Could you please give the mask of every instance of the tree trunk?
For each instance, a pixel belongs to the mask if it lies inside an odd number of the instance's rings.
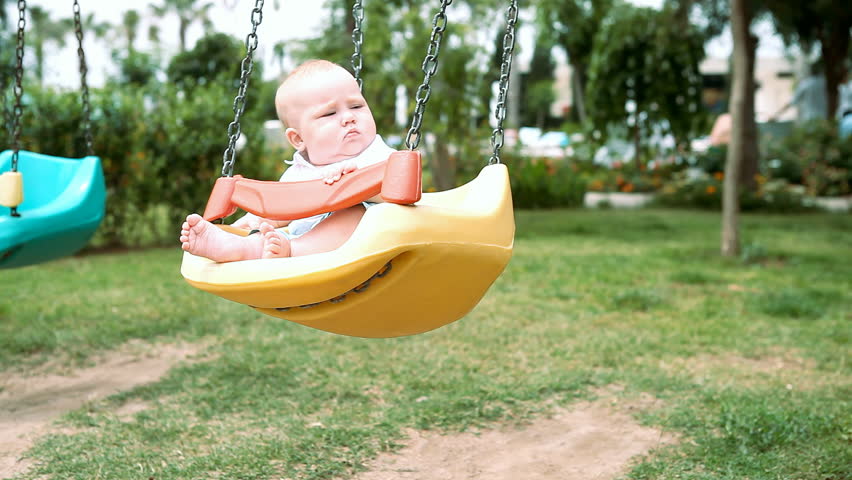
[[[739,187],[751,191],[755,191],[757,187],[756,177],[759,171],[759,154],[758,131],[755,115],[755,95],[757,87],[754,75],[758,38],[751,34],[750,28],[753,12],[749,11],[748,22],[746,32],[745,54],[746,58],[745,75],[743,79],[745,85],[744,89],[743,122],[739,128],[743,133],[743,155],[739,170]]]
[[[341,37],[340,39],[341,45],[348,45],[353,41],[352,37],[355,27],[355,18],[353,14],[354,0],[345,0],[343,1],[345,16],[345,21],[346,29],[340,32]],[[348,54],[345,58],[350,60],[350,64],[346,67],[351,67],[351,58]],[[354,44],[352,44],[353,52],[354,54]]]
[[[43,86],[44,80],[44,49],[42,43],[36,43],[35,48],[35,57],[36,61],[35,72],[36,78],[39,86]]]
[[[180,18],[179,25],[179,46],[180,52],[186,52],[186,36],[189,24],[189,20],[183,19],[185,18]]]
[[[576,108],[578,119],[580,124],[585,124],[587,116],[586,115],[584,91],[584,71],[581,66],[575,63],[572,63],[572,74],[571,78],[573,90],[572,102]]]
[[[732,118],[732,132],[726,160],[723,193],[723,204],[721,246],[721,255],[730,257],[738,255],[740,246],[739,231],[739,193],[741,169],[745,162],[748,151],[748,122],[754,124],[754,92],[749,88],[753,86],[753,46],[757,43],[752,40],[750,29],[752,13],[748,5],[748,0],[732,0],[731,9],[731,28],[733,40],[733,81],[730,106]]]
[[[633,127],[634,154],[634,162],[637,169],[641,170],[642,166],[641,155],[640,153],[641,149],[641,128],[639,124],[638,113],[637,111],[635,119],[636,124]]]
[[[448,144],[444,141],[441,135],[436,135],[432,155],[429,155],[429,166],[432,173],[433,183],[437,191],[442,191],[451,189],[455,187],[455,179],[456,167],[454,158],[450,156]]]
[[[509,73],[509,82],[506,103],[507,111],[506,124],[506,128],[511,128],[516,129],[520,127],[520,85],[520,71],[518,63],[518,57],[516,54],[512,59],[511,69]]]
[[[831,31],[820,30],[819,37],[821,48],[821,55],[823,60],[826,83],[827,116],[830,120],[835,117],[837,111],[839,100],[838,95],[839,87],[843,80],[846,70],[844,59],[846,58],[849,50],[850,42],[848,28],[844,33],[843,29],[836,28]]]

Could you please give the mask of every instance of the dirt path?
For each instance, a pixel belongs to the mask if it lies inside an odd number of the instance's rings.
[[[157,380],[178,362],[186,359],[198,351],[200,347],[183,345],[159,346],[155,349],[131,345],[119,352],[112,353],[99,361],[97,366],[74,371],[67,375],[52,374],[35,376],[24,376],[0,373],[0,478],[7,478],[24,472],[30,464],[20,456],[32,446],[35,439],[48,432],[50,424],[64,413],[80,407],[86,403]]]
[[[443,435],[410,431],[406,446],[399,453],[382,455],[369,465],[369,471],[356,476],[355,480],[466,480],[477,479],[500,480],[608,480],[626,472],[634,456],[648,453],[651,449],[672,442],[672,437],[657,430],[640,426],[628,415],[601,402],[579,405],[569,410],[560,411],[551,418],[539,419],[522,429],[507,429],[486,431],[479,434]]]
[[[399,453],[382,455],[369,464],[369,471],[356,476],[355,480],[466,480],[473,479],[508,480],[610,480],[627,471],[633,458],[674,440],[671,436],[654,429],[640,426],[629,415],[630,406],[616,406],[612,396],[604,394],[604,400],[572,406],[570,410],[559,410],[552,417],[539,419],[520,429],[506,427],[482,432],[448,435],[410,430],[405,446]],[[158,380],[176,363],[189,359],[201,350],[201,346],[131,346],[98,360],[97,366],[73,371],[64,375],[50,374],[23,376],[0,373],[0,478],[9,478],[27,471],[31,463],[21,457],[38,437],[50,433],[51,423],[64,413],[115,393]]]

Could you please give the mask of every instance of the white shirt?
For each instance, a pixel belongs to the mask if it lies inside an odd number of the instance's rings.
[[[296,152],[292,161],[284,161],[289,165],[278,181],[285,182],[312,180],[324,178],[324,166],[317,166],[307,161],[300,153]],[[345,161],[355,161],[357,168],[363,168],[387,160],[391,153],[396,151],[385,143],[380,135],[376,135],[372,143],[360,154]],[[329,214],[320,214],[310,217],[291,221],[288,227],[289,234],[297,236],[306,233],[322,220]]]
[[[285,161],[286,164],[290,165],[280,178],[279,181],[284,182],[289,182],[309,180],[314,180],[324,178],[324,173],[323,166],[318,166],[309,162],[297,151],[291,161]],[[363,151],[358,155],[345,161],[355,161],[358,168],[364,168],[388,159],[391,153],[396,151],[385,143],[379,134],[376,136],[372,143]]]

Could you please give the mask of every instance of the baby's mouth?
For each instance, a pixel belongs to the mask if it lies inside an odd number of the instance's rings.
[[[344,138],[349,138],[358,135],[360,132],[356,129],[351,129],[353,130],[349,130],[345,135]]]

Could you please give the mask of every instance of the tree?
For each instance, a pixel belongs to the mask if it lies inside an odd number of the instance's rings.
[[[34,75],[40,85],[43,84],[44,76],[45,46],[49,43],[54,43],[60,47],[66,46],[66,35],[73,29],[73,24],[68,20],[61,20],[57,21],[50,18],[50,13],[46,10],[38,6],[34,6],[29,9],[32,26],[28,30],[26,36],[27,43],[31,44],[35,62]]]
[[[141,17],[137,11],[132,9],[125,12],[122,18],[121,30],[120,31],[125,38],[126,42],[126,49],[129,54],[135,51],[135,43],[138,33],[138,28],[140,23]]]
[[[697,67],[704,54],[702,37],[696,32],[679,26],[672,20],[672,12],[668,10],[660,11],[624,4],[614,7],[596,35],[586,93],[592,125],[600,132],[605,132],[611,124],[627,124],[634,143],[637,166],[641,166],[642,137],[653,130],[673,134],[679,143],[685,143],[699,125],[697,112],[700,101],[701,77]]]
[[[551,106],[555,98],[553,90],[555,64],[551,54],[553,46],[545,36],[539,35],[536,41],[529,69],[523,80],[521,104],[522,109],[521,116],[521,125],[534,125],[539,128],[543,129]]]
[[[154,80],[159,69],[159,64],[150,53],[135,51],[129,51],[125,56],[118,56],[114,55],[114,58],[119,65],[119,79],[120,83],[138,86],[143,86],[149,84]]]
[[[8,88],[11,81],[14,77],[15,41],[16,37],[11,34],[0,34],[0,95],[2,95],[3,122],[4,138],[7,144],[11,144],[12,114]],[[0,0],[0,27],[2,32],[8,32],[8,26],[9,22],[6,10],[5,0]]]
[[[481,101],[486,76],[484,72],[485,47],[476,42],[483,27],[466,24],[457,15],[463,8],[452,8],[447,11],[448,20],[439,51],[439,66],[429,82],[431,90],[422,123],[421,134],[434,133],[434,144],[421,143],[421,147],[432,150],[427,157],[436,187],[441,190],[453,187],[459,159],[469,151],[477,151],[472,139],[479,127],[471,119],[487,119],[488,104]],[[397,130],[395,123],[395,91],[400,83],[405,87],[407,99],[412,99],[409,114],[413,111],[418,88],[424,76],[422,67],[431,36],[435,6],[412,0],[390,0],[386,2],[365,2],[364,40],[362,44],[364,92],[374,114],[380,133]],[[293,56],[301,60],[313,57],[327,58],[349,68],[353,47],[350,29],[354,20],[351,14],[352,0],[335,0],[329,3],[328,27],[316,38],[306,43],[302,49],[291,49]],[[469,0],[453,3],[454,7],[461,2],[470,12],[470,18],[501,18],[505,3],[494,0]],[[499,70],[499,65],[487,65],[487,68]],[[494,26],[502,28],[502,20]],[[494,9],[499,2],[501,9]]]
[[[754,115],[754,67],[757,39],[751,32],[751,24],[755,14],[754,4],[749,0],[732,0],[731,17],[731,28],[734,48],[733,57],[733,84],[731,98],[732,132],[727,154],[723,192],[723,210],[721,244],[721,255],[726,256],[736,256],[739,252],[739,192],[743,174],[742,168],[751,156],[757,156],[757,132]]]
[[[689,28],[696,29],[702,36],[706,42],[720,35],[729,21],[730,13],[730,0],[665,0],[664,8],[672,10],[675,21],[682,28]]]
[[[273,45],[273,58],[277,61],[279,68],[279,75],[282,76],[284,75],[284,61],[286,57],[286,42],[278,42]]]
[[[240,61],[245,55],[243,43],[225,33],[214,33],[202,37],[191,50],[177,54],[171,59],[166,72],[170,82],[180,86],[189,86],[202,85],[216,82],[221,80],[230,84],[240,78]],[[252,73],[254,78],[262,78],[262,74],[256,71]],[[255,69],[259,69],[259,64],[255,63]]]
[[[209,11],[213,6],[212,2],[196,5],[197,0],[161,0],[164,2],[160,5],[151,5],[151,11],[157,17],[162,18],[173,12],[179,18],[179,52],[186,52],[186,35],[189,28],[196,20],[200,20],[206,31],[213,27],[209,15]]]
[[[540,33],[552,37],[552,43],[563,49],[572,68],[573,101],[580,123],[586,123],[587,112],[585,98],[587,76],[595,37],[604,18],[616,2],[615,0],[540,0],[536,9]]]
[[[828,118],[834,118],[838,105],[838,92],[848,68],[847,62],[850,52],[850,30],[852,30],[852,8],[844,2],[835,0],[820,0],[809,2],[802,2],[795,0],[765,0],[765,4],[772,16],[776,29],[781,35],[787,45],[798,43],[805,52],[809,51],[813,45],[818,44],[826,82],[826,96],[828,104]]]
[[[128,10],[123,14],[121,26],[115,33],[124,43],[124,47],[112,49],[112,57],[119,66],[120,73],[119,78],[120,82],[138,86],[146,85],[154,79],[159,66],[154,56],[148,53],[136,51],[135,43],[138,36],[141,17],[137,10]]]

